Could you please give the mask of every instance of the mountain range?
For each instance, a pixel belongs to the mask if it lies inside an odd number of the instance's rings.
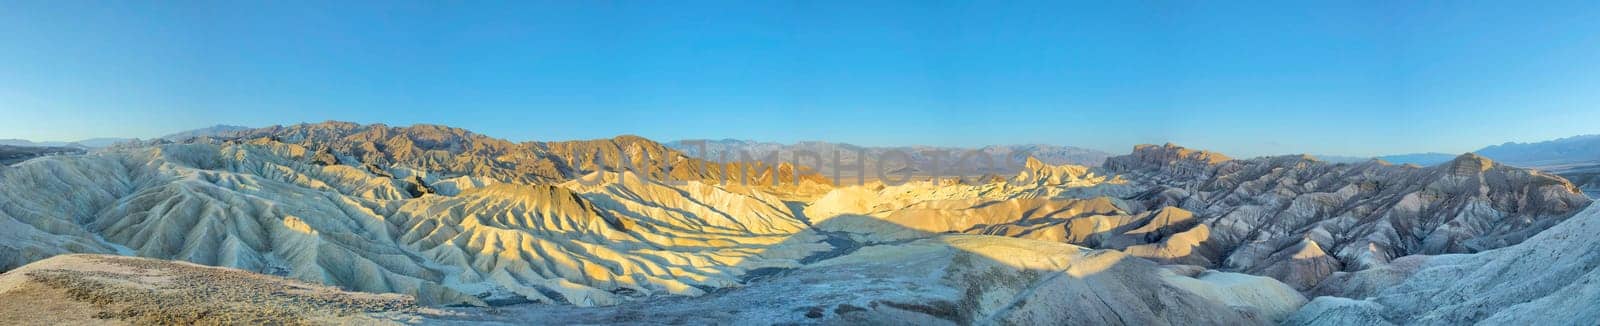
[[[135,140],[131,138],[92,138],[72,142],[54,141],[37,142],[21,139],[0,139],[0,145],[24,147],[71,147],[83,149],[88,149],[106,147],[122,142]]]
[[[1582,135],[1546,141],[1525,143],[1510,142],[1488,146],[1472,152],[1508,164],[1525,167],[1549,167],[1576,164],[1586,164],[1600,162],[1600,135]],[[1330,156],[1318,155],[1317,157],[1331,162],[1352,163],[1376,158],[1394,164],[1413,164],[1423,166],[1428,166],[1447,162],[1457,156],[1453,154],[1429,152],[1425,153],[1395,154],[1372,157],[1344,156]]]
[[[1586,281],[1600,263],[1600,243],[1580,240],[1600,222],[1600,209],[1567,178],[1469,153],[1432,166],[1398,165],[1375,160],[1337,164],[1301,154],[1243,159],[1174,144],[1140,145],[1091,167],[1032,158],[978,181],[924,180],[901,183],[832,184],[823,169],[803,164],[715,160],[634,135],[592,140],[513,142],[440,125],[395,126],[329,122],[197,133],[178,139],[131,142],[83,154],[47,155],[0,168],[0,271],[0,315],[12,320],[60,320],[203,324],[247,320],[288,323],[837,324],[1207,324],[1480,323],[1559,324],[1593,320],[1598,286]],[[833,148],[874,149],[827,143],[784,145],[720,140],[717,151],[760,149],[776,152]]]
[[[67,147],[83,149],[95,149],[109,147],[120,144],[140,140],[136,138],[101,137],[103,138],[92,138],[75,141],[32,141],[24,139],[0,139],[0,145],[23,147]],[[208,127],[174,133],[157,138],[172,141],[179,141],[189,138],[207,136],[218,136],[233,132],[251,129],[247,127],[227,125],[216,125]]]
[[[233,133],[253,129],[249,127],[229,125],[216,125],[208,127],[189,130],[166,135],[159,138],[174,141],[182,141],[190,138],[201,137],[215,137],[231,135]]]
[[[815,153],[817,157],[802,156],[803,164],[820,158],[821,162],[811,163],[824,176],[833,176],[836,172],[843,178],[864,173],[868,178],[875,177],[880,165],[886,175],[909,172],[915,176],[926,177],[936,174],[949,175],[1007,175],[1020,170],[1023,160],[1030,156],[1050,164],[1070,164],[1096,167],[1111,154],[1095,150],[1069,146],[1035,144],[1019,145],[993,145],[974,148],[939,146],[917,146],[871,147],[821,141],[808,141],[789,144],[745,140],[723,139],[724,140],[676,141],[665,143],[668,147],[706,159],[738,160],[746,156],[758,160],[771,156],[784,161],[793,161],[796,154]],[[903,160],[890,152],[905,154]],[[838,163],[834,165],[836,152]],[[975,152],[983,155],[970,155]]]

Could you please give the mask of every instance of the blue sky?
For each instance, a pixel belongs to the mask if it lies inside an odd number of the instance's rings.
[[[915,1],[862,4],[851,2],[515,2],[512,7],[447,5],[442,2],[386,3],[253,1],[111,2],[0,1],[0,139],[69,140],[93,137],[148,137],[220,123],[253,126],[329,120],[395,124],[430,123],[452,125],[511,140],[595,139],[627,133],[658,139],[737,138],[774,141],[827,140],[873,145],[931,144],[1053,143],[1124,152],[1134,144],[1172,142],[1241,156],[1299,152],[1358,155],[1429,151],[1462,152],[1505,141],[1537,141],[1600,131],[1600,2],[1426,1],[1314,1],[1297,4],[1136,1],[1005,3]]]

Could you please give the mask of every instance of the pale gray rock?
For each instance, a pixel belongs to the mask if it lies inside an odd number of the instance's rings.
[[[1355,325],[1395,325],[1382,317],[1383,307],[1375,302],[1325,296],[1315,298],[1305,305],[1296,313],[1282,323],[1283,325],[1332,326]]]
[[[1421,256],[1401,267],[1369,269],[1324,285],[1333,295],[1367,297],[1363,301],[1319,298],[1303,308],[1288,324],[1324,324],[1319,321],[1370,320],[1376,315],[1396,324],[1439,325],[1479,324],[1498,325],[1558,325],[1591,324],[1600,319],[1600,236],[1600,206],[1590,208],[1520,244],[1473,254]],[[1336,291],[1341,285],[1352,290],[1344,293]]]
[[[1307,291],[1335,272],[1363,270],[1411,254],[1471,253],[1515,244],[1567,218],[1591,202],[1576,186],[1561,177],[1539,171],[1502,165],[1473,154],[1464,154],[1445,164],[1433,167],[1397,166],[1378,161],[1349,164],[1331,164],[1306,156],[1285,156],[1235,160],[1215,153],[1191,150],[1170,144],[1162,146],[1141,145],[1131,154],[1108,159],[1104,171],[1149,189],[1129,202],[1151,209],[1176,206],[1194,213],[1200,223],[1209,227],[1209,236],[1200,241],[1206,252],[1225,253],[1209,258],[1222,268],[1272,276]]]

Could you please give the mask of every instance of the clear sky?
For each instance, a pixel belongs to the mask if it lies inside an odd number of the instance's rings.
[[[1290,1],[1316,4],[1126,1],[1058,3],[742,1],[738,2],[617,1],[513,2],[514,7],[446,5],[446,1],[415,2],[410,5],[271,1],[21,1],[0,1],[0,139],[69,140],[93,137],[148,137],[215,124],[258,126],[332,120],[393,124],[432,123],[456,126],[511,140],[595,139],[627,133],[658,139],[735,138],[773,141],[828,140],[868,145],[1050,143],[1124,152],[1137,143],[1174,142],[1240,156],[1300,152],[1359,155],[1429,151],[1462,152],[1492,144],[1600,133],[1600,1]]]

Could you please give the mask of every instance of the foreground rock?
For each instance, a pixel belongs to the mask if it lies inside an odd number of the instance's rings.
[[[1600,319],[1600,236],[1600,205],[1592,207],[1520,244],[1474,254],[1408,257],[1395,263],[1359,272],[1337,275],[1318,287],[1320,292],[1340,297],[1319,297],[1301,310],[1287,323],[1298,325],[1340,325],[1355,321],[1426,325],[1488,324],[1493,325],[1568,325],[1591,324]]]
[[[612,306],[518,305],[493,308],[423,308],[408,296],[344,292],[335,288],[302,283],[283,278],[179,262],[101,255],[62,255],[0,274],[0,317],[14,324],[502,324],[756,324],[793,323],[928,325],[1059,324],[1136,325],[1264,325],[1279,322],[1305,302],[1305,298],[1286,285],[1269,278],[1182,268],[1167,268],[1114,251],[1088,249],[1064,244],[994,236],[947,235],[931,237],[901,244],[872,246],[799,268],[768,272],[738,288],[723,289],[701,297],[670,296]]]
[[[186,263],[126,257],[92,255],[63,255],[29,265],[0,275],[0,319],[11,325],[95,324],[178,325],[197,324],[397,324],[419,322],[422,314],[438,312],[418,307],[410,297],[392,294],[373,294],[345,292],[333,288],[230,269],[207,267]]]

